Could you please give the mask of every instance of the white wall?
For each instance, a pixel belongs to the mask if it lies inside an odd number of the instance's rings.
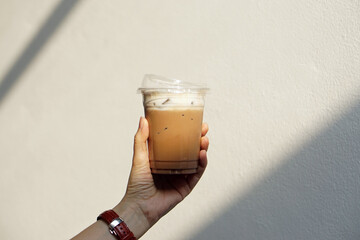
[[[53,1],[39,0],[27,1],[0,1],[0,239],[69,239],[95,220],[100,212],[115,205],[124,194],[132,155],[132,142],[139,116],[143,114],[141,97],[135,93],[145,73],[154,73],[191,81],[206,81],[212,90],[207,98],[205,120],[210,126],[209,166],[202,180],[192,194],[173,211],[158,222],[142,239],[358,239],[360,234],[360,1],[315,1],[261,0],[235,1],[203,0],[167,1],[163,0],[139,1]]]

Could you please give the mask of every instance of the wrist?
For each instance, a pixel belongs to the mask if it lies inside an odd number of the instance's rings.
[[[146,217],[140,207],[135,203],[131,201],[124,197],[120,203],[113,208],[113,209],[124,221],[128,227],[133,233],[136,238],[138,239],[151,227]]]

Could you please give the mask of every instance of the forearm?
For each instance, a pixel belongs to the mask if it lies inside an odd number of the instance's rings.
[[[101,221],[97,221],[85,229],[80,233],[73,238],[71,239],[74,240],[101,240],[99,239],[106,240],[114,240],[114,237],[110,234],[108,226],[103,222]]]
[[[138,240],[150,227],[150,225],[146,219],[146,218],[139,207],[133,203],[129,203],[124,199],[117,205],[113,209],[124,221],[128,227],[133,233]],[[113,240],[116,238],[110,234],[109,229],[106,223],[100,220],[94,223],[77,235],[71,240]]]

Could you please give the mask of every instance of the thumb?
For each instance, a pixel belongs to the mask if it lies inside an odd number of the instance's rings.
[[[136,134],[134,138],[134,150],[133,165],[138,165],[149,164],[148,159],[147,144],[147,140],[149,136],[149,129],[147,120],[143,117],[141,117],[140,120],[138,129]]]

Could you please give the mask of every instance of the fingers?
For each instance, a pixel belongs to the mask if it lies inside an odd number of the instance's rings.
[[[207,123],[203,123],[202,128],[202,135],[200,145],[200,149],[202,150],[206,150],[207,152],[209,144],[209,139],[205,136],[207,133],[209,129],[208,125]]]
[[[209,146],[209,139],[205,136],[201,138],[200,147],[201,150],[203,150],[207,151]]]
[[[197,172],[202,174],[204,172],[208,162],[207,161],[207,151],[203,150],[201,150],[200,153],[199,167],[199,171]]]
[[[202,126],[202,131],[201,135],[202,137],[206,135],[209,129],[209,128],[207,123],[203,123]]]
[[[203,123],[202,128],[202,135],[200,145],[200,149],[201,149],[200,153],[199,162],[198,172],[189,176],[187,179],[188,184],[191,190],[193,189],[200,179],[204,172],[206,168],[207,164],[207,152],[209,145],[209,139],[205,136],[207,133],[209,129],[209,127],[207,123]]]
[[[134,165],[141,164],[148,164],[148,160],[147,145],[146,143],[149,135],[149,129],[147,120],[141,116],[138,129],[136,134],[134,138],[134,154],[133,163]]]
[[[191,190],[192,190],[199,181],[205,170],[208,162],[207,159],[207,154],[206,150],[201,150],[200,152],[200,156],[199,163],[198,172],[194,174],[190,175],[189,176],[187,179],[188,184]]]

